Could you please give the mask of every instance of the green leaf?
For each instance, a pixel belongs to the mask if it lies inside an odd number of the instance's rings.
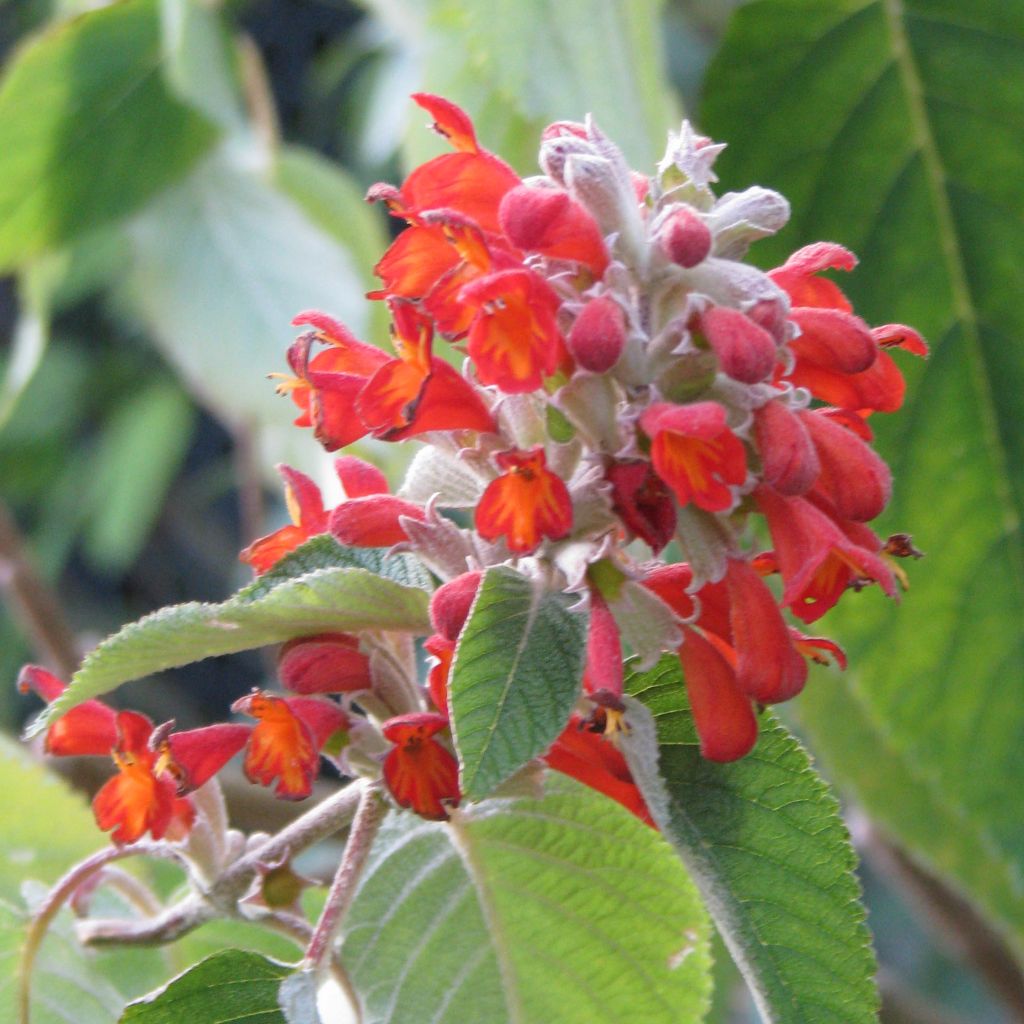
[[[848,244],[862,259],[857,271],[840,282],[869,323],[906,321],[929,337],[934,352],[926,364],[900,355],[908,378],[908,406],[892,417],[872,417],[878,448],[894,468],[895,497],[879,528],[909,531],[929,558],[909,568],[913,587],[897,608],[872,593],[845,600],[827,622],[847,647],[852,668],[841,695],[828,684],[810,688],[801,701],[816,744],[876,819],[933,867],[947,871],[1012,930],[1024,950],[1024,921],[1019,883],[1012,901],[1002,898],[1009,873],[1024,871],[1024,761],[1020,756],[1024,706],[1010,681],[1024,677],[1024,431],[1024,309],[1019,298],[1024,285],[1024,154],[1016,126],[1024,122],[1024,95],[1019,72],[1024,43],[1024,8],[990,0],[965,5],[946,0],[752,3],[739,11],[707,83],[704,127],[730,142],[720,168],[730,187],[751,180],[782,189],[794,203],[788,249],[821,237]],[[938,819],[959,823],[953,831],[927,824],[928,808],[944,804]],[[779,259],[784,249],[766,242],[768,259]],[[879,756],[852,757],[866,748]]]
[[[238,593],[238,599],[247,601],[262,598],[281,583],[320,569],[340,567],[361,568],[409,587],[432,591],[434,586],[431,576],[413,555],[406,553],[391,554],[388,548],[359,548],[342,546],[332,535],[325,534],[314,537],[283,557],[270,569]]]
[[[622,807],[574,781],[551,774],[542,799],[502,798],[456,812],[450,824],[429,823],[403,812],[385,820],[347,919],[342,960],[364,1007],[364,1024],[463,1024],[469,1020],[495,1024],[609,1024],[630,1021],[658,1024],[697,1024],[708,1002],[707,920],[688,876],[663,840]]]
[[[243,1019],[248,1024],[286,1024],[284,1015],[279,1008],[277,996],[282,981],[292,973],[294,968],[268,959],[260,954],[239,950],[226,950],[210,957],[186,971],[156,992],[128,1005],[118,1024],[222,1024],[235,1024]]]
[[[16,977],[18,958],[30,914],[22,894],[37,896],[42,888],[55,882],[72,863],[93,853],[104,841],[84,800],[24,751],[0,735],[0,788],[4,793],[4,825],[0,839],[0,1021],[18,1020]],[[70,913],[62,912],[54,923],[37,958],[32,987],[32,1024],[112,1024],[128,999],[145,991],[167,974],[161,951],[137,949],[96,952],[83,950],[74,937]]]
[[[423,590],[399,584],[362,568],[323,568],[284,582],[259,597],[246,597],[244,591],[219,604],[189,603],[165,608],[123,628],[91,651],[65,691],[29,729],[29,735],[37,735],[62,714],[84,700],[106,693],[124,682],[214,656],[232,653],[321,632],[377,629],[429,633],[428,596]]]
[[[129,0],[58,25],[24,45],[11,64],[0,88],[0,269],[8,269],[47,248],[137,209],[148,199],[181,176],[210,145],[216,132],[203,117],[171,95],[162,79],[158,14],[153,0]]]
[[[166,499],[168,490],[187,452],[196,416],[193,405],[177,385],[165,380],[143,387],[114,412],[104,430],[97,455],[92,494],[92,516],[84,539],[85,552],[93,565],[109,573],[120,573],[133,563],[151,531]]]
[[[461,790],[468,800],[482,799],[531,759],[546,751],[565,726],[580,691],[585,653],[587,621],[585,614],[568,611],[569,596],[544,591],[539,584],[508,568],[493,568],[486,572],[458,644],[451,672],[450,699],[454,737],[461,764]]]
[[[425,87],[464,105],[473,113],[481,141],[524,173],[535,173],[540,130],[554,120],[580,120],[589,112],[639,169],[649,167],[662,154],[666,130],[678,121],[678,109],[665,76],[660,27],[662,0],[499,0],[486,4],[467,4],[452,0],[433,3],[425,31],[409,37],[433,36],[424,72]],[[420,160],[426,153],[425,136],[415,115],[416,133],[410,136],[412,153]]]
[[[855,1024],[877,1020],[878,998],[873,980],[876,968],[854,873],[855,858],[834,797],[812,768],[805,752],[787,732],[766,714],[756,748],[744,760],[720,765],[702,759],[678,659],[669,655],[648,673],[629,672],[626,687],[654,716],[661,784],[651,769],[651,752],[636,748],[643,737],[642,722],[633,728],[641,734],[625,747],[637,781],[659,826],[687,865],[766,1022],[782,1024]]]

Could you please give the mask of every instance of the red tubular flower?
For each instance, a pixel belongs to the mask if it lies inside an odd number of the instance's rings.
[[[44,748],[46,753],[56,756],[108,756],[117,743],[117,713],[107,705],[97,700],[90,700],[76,706],[55,722],[47,731]],[[16,682],[21,693],[33,692],[48,703],[52,703],[66,688],[66,684],[43,667],[29,664],[23,667]]]
[[[724,407],[715,402],[705,401],[682,405],[661,402],[652,404],[640,417],[640,426],[652,440],[652,460],[659,477],[671,488],[680,504],[685,505],[691,501],[699,507],[712,512],[726,511],[734,504],[734,496],[729,485],[741,485],[746,477],[746,459],[743,445],[727,426]]]
[[[593,373],[605,373],[618,362],[626,342],[626,331],[625,316],[621,307],[610,295],[603,295],[588,301],[574,322],[567,339],[569,351],[580,367]]]
[[[393,303],[391,307],[395,327],[393,341],[399,357],[380,366],[359,393],[356,402],[357,414],[373,435],[384,440],[400,440],[429,431],[463,429],[492,432],[496,429],[493,418],[476,391],[450,364],[432,355],[432,321],[414,307],[405,303]]]
[[[243,769],[249,781],[267,786],[277,781],[275,795],[284,799],[298,800],[309,796],[319,769],[319,751],[334,733],[348,728],[349,718],[333,703],[313,698],[278,698],[264,692],[257,691],[236,701],[231,710],[259,719],[250,736]]]
[[[276,467],[285,482],[285,501],[293,523],[256,540],[239,554],[240,560],[251,565],[258,575],[265,572],[284,556],[314,536],[327,531],[328,520],[320,490],[310,478],[289,466],[281,464]]]
[[[383,777],[397,803],[430,820],[445,820],[449,817],[447,805],[452,806],[459,802],[458,765],[452,754],[433,737],[448,725],[444,714],[412,713],[388,719],[383,725],[383,735],[396,745],[387,753],[383,763]]]
[[[542,759],[551,768],[575,779],[618,802],[637,817],[652,827],[656,827],[640,791],[633,781],[625,758],[609,739],[599,733],[587,730],[580,716],[573,716],[568,725]]]
[[[334,468],[348,500],[375,494],[387,493],[389,489],[387,478],[379,468],[354,456],[343,456],[334,460]]]
[[[621,699],[623,692],[623,660],[621,639],[618,626],[606,601],[599,591],[592,587],[590,591],[590,613],[583,687],[584,691],[598,703],[613,708],[618,704],[618,710],[622,710]]]
[[[606,470],[605,477],[612,486],[612,507],[628,530],[647,543],[655,554],[659,553],[673,537],[676,529],[677,515],[671,493],[663,480],[655,473],[651,463],[644,460],[625,460],[613,462]]]
[[[609,262],[609,255],[599,228],[592,215],[563,189],[521,185],[505,193],[499,209],[499,219],[502,230],[514,246],[525,251],[538,253],[549,258],[578,262],[589,268],[597,279],[601,278]]]
[[[855,542],[835,521],[808,500],[800,497],[785,498],[763,484],[754,492],[755,500],[766,518],[774,547],[775,558],[784,583],[783,606],[788,607],[802,622],[811,623],[834,606],[847,588],[874,581],[880,584],[887,595],[894,597],[896,592],[893,576],[885,562],[877,553],[880,543],[872,550]],[[874,535],[865,527],[861,527],[867,538]]]
[[[305,695],[313,694],[355,692],[368,689],[371,685],[369,658],[359,650],[359,641],[357,637],[342,633],[324,633],[292,639],[284,644],[278,656],[278,674],[282,684],[292,692]]]
[[[368,298],[379,299],[391,297],[418,300],[427,295],[437,282],[457,266],[461,259],[459,252],[451,245],[444,227],[439,224],[427,224],[417,221],[400,233],[374,268],[374,273],[382,280],[382,288],[368,293]]]
[[[825,269],[853,270],[857,263],[857,258],[852,252],[835,243],[819,242],[804,247],[792,254],[783,266],[769,272],[769,276],[788,293],[794,306],[800,306],[837,309],[852,312],[852,307],[838,286],[829,279],[815,276]]]
[[[756,743],[758,727],[750,697],[739,687],[734,667],[721,647],[691,628],[684,628],[684,642],[678,651],[688,696],[700,742],[701,755],[712,761],[727,762],[744,757]]]
[[[496,385],[507,393],[524,393],[538,389],[546,378],[555,372],[566,349],[557,324],[558,297],[544,279],[528,269],[511,269],[488,275],[471,282],[459,291],[460,300],[477,310],[469,327],[468,349],[482,383]]]
[[[817,411],[801,412],[800,417],[815,445],[821,468],[815,487],[831,504],[842,518],[863,522],[869,521],[881,514],[891,497],[892,479],[888,466],[862,439],[835,419]]]
[[[433,593],[430,603],[430,616],[435,632],[453,642],[457,641],[467,618],[481,582],[483,573],[475,570],[464,573],[444,584]]]
[[[478,533],[487,540],[505,538],[510,550],[517,554],[528,554],[537,549],[543,537],[558,540],[568,535],[572,526],[572,506],[567,486],[558,476],[546,468],[546,460],[543,448],[537,447],[528,452],[513,450],[497,454],[496,460],[500,468],[507,472],[490,483],[484,492],[476,509],[475,522]]]
[[[428,691],[432,702],[438,713],[448,719],[448,687],[451,665],[454,657],[456,642],[440,634],[436,634],[424,640],[424,649],[438,661],[430,668],[428,676]]]
[[[165,740],[168,757],[167,769],[174,777],[177,783],[179,795],[191,792],[205,784],[236,754],[245,746],[251,732],[250,726],[228,723],[219,723],[197,729],[170,733]]]
[[[424,509],[419,505],[390,494],[377,494],[343,502],[330,514],[329,528],[332,535],[343,545],[355,547],[387,547],[409,540],[401,523],[401,518],[406,517],[422,522],[426,517]]]
[[[711,306],[700,316],[700,330],[714,351],[722,372],[732,379],[749,384],[755,384],[769,377],[776,361],[777,349],[775,340],[769,332],[738,310],[721,306]]]
[[[435,158],[418,167],[407,177],[400,190],[402,202],[410,210],[418,212],[431,209],[450,208],[471,217],[484,231],[499,232],[498,208],[505,194],[520,183],[520,179],[513,169],[498,157],[479,146],[470,118],[456,105],[440,97],[418,92],[412,96],[413,100],[429,112],[434,119],[433,129],[452,143],[457,152]]]
[[[106,782],[93,799],[94,818],[102,831],[112,831],[112,839],[116,844],[134,843],[148,831],[156,841],[166,836],[173,839],[183,838],[191,828],[195,813],[190,801],[177,796],[177,785],[173,776],[161,764],[161,755],[148,745],[154,726],[146,716],[130,711],[121,711],[116,716],[116,743],[111,753],[119,773]]]
[[[736,652],[735,677],[737,684],[742,691],[760,703],[771,703],[790,699],[801,691],[807,679],[807,665],[794,646],[791,635],[773,595],[756,571],[743,559],[730,559],[725,578],[729,603],[730,642]]]
[[[754,413],[754,437],[762,459],[762,478],[781,494],[793,496],[806,493],[813,486],[821,471],[821,465],[813,442],[800,418],[781,401],[771,400]]]

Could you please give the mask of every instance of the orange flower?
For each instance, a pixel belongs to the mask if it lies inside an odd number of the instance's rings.
[[[538,447],[528,452],[512,450],[497,454],[496,460],[505,473],[490,483],[484,492],[477,507],[475,520],[478,533],[488,541],[505,537],[510,550],[518,554],[529,554],[538,547],[543,537],[556,540],[566,537],[572,526],[572,507],[568,490],[564,482],[547,468],[543,448]]]
[[[746,477],[746,459],[743,445],[727,426],[725,409],[716,402],[704,401],[680,406],[663,402],[652,404],[640,418],[640,426],[652,440],[651,456],[657,474],[672,489],[681,506],[692,502],[702,509],[713,512],[727,511],[736,501],[729,485],[741,485]]]
[[[257,539],[240,553],[239,559],[251,566],[257,574],[264,573],[283,557],[312,537],[327,531],[328,519],[319,487],[306,475],[282,463],[276,467],[285,482],[285,499],[292,523],[268,535]]]
[[[556,321],[559,304],[558,297],[544,279],[527,269],[510,269],[482,277],[466,285],[459,294],[460,300],[477,310],[469,327],[468,349],[482,384],[494,384],[507,393],[524,393],[538,389],[547,377],[553,374],[567,351]]]
[[[309,796],[319,769],[319,751],[334,733],[348,728],[349,719],[336,704],[313,698],[279,698],[258,690],[235,702],[231,710],[246,714],[259,720],[249,739],[243,770],[250,781],[269,787],[277,780],[275,795],[284,799],[298,800]]]
[[[384,779],[399,806],[410,808],[422,817],[433,820],[446,820],[449,816],[446,804],[456,805],[460,797],[457,762],[451,753],[433,737],[448,725],[446,715],[430,713],[412,713],[390,719],[383,724],[383,735],[395,744],[385,757],[383,764]]]

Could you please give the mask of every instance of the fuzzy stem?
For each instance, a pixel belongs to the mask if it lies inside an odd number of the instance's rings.
[[[386,812],[386,805],[380,797],[379,786],[375,784],[364,787],[342,859],[328,894],[326,902],[306,952],[306,962],[316,969],[321,968],[331,957],[335,941],[343,923],[344,918],[354,896],[358,881],[381,823]]]

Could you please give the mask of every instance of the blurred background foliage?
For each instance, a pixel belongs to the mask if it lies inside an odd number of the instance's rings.
[[[543,124],[593,113],[638,169],[651,168],[683,111],[730,146],[720,164],[724,187],[776,186],[794,200],[795,223],[753,255],[767,266],[818,237],[850,244],[865,262],[843,285],[872,324],[901,318],[923,329],[936,349],[929,364],[910,368],[910,407],[880,428],[880,448],[897,470],[897,496],[886,525],[911,530],[930,558],[913,569],[914,590],[899,610],[867,598],[825,622],[850,647],[855,667],[845,681],[820,674],[795,709],[809,742],[847,800],[882,970],[886,1022],[1024,1021],[1024,984],[1015,961],[1024,937],[1024,793],[1021,511],[1024,477],[1022,313],[1024,6],[984,0],[968,7],[945,0],[761,0],[736,12],[733,0],[125,0],[5,0],[0,6],[0,273],[0,582],[8,599],[0,615],[0,678],[13,680],[22,662],[36,659],[68,674],[84,649],[125,622],[170,602],[221,599],[246,579],[237,550],[286,518],[273,465],[284,460],[330,485],[329,464],[265,376],[283,368],[291,316],[309,306],[327,309],[377,344],[387,336],[380,308],[362,300],[393,225],[361,199],[367,187],[442,149],[407,96],[416,89],[443,93],[472,112],[482,141],[529,175]],[[254,655],[207,660],[160,685],[128,688],[124,702],[185,725],[204,721],[265,676],[267,666]],[[716,1024],[757,1020],[723,948],[717,951]],[[404,451],[371,443],[361,448],[398,479]],[[14,732],[30,708],[13,694],[0,704],[3,726]]]

